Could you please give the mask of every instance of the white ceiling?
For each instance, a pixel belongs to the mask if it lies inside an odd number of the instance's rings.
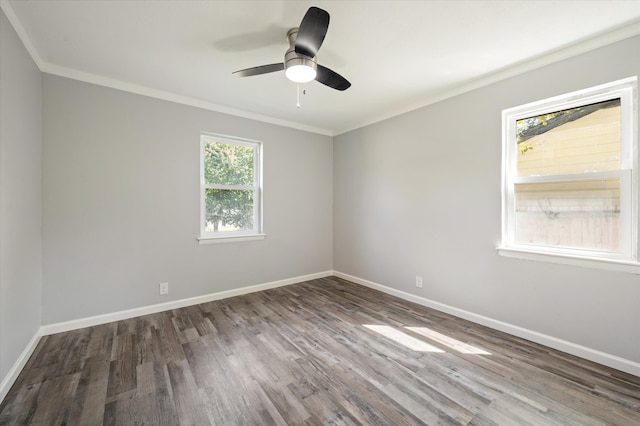
[[[0,4],[42,71],[216,110],[333,135],[401,113],[457,93],[583,50],[640,33],[640,1],[330,1],[326,0],[308,1],[223,1],[1,0]],[[245,78],[231,76],[235,70],[282,61],[287,45],[286,30],[297,26],[310,5],[327,9],[332,19],[317,61],[349,79],[353,86],[343,93],[314,82],[302,85],[301,108],[296,108],[296,85],[286,79],[283,72]]]

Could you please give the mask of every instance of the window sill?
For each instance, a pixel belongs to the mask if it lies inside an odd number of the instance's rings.
[[[231,243],[253,241],[264,240],[267,234],[253,234],[251,235],[222,236],[218,237],[199,237],[197,238],[199,245],[217,244],[224,243]]]
[[[548,253],[520,248],[515,248],[499,246],[496,248],[499,255],[506,257],[537,261],[599,269],[624,272],[635,274],[640,274],[640,263],[630,261],[607,259],[595,258],[566,254]]]

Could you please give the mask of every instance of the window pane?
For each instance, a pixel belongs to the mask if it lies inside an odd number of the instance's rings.
[[[206,189],[205,226],[205,232],[225,232],[232,231],[249,230],[253,229],[254,213],[254,192],[250,190],[236,190]]]
[[[240,145],[211,142],[205,144],[204,149],[204,175],[206,184],[235,185],[241,185],[254,186],[254,148]]]
[[[555,247],[575,248],[616,252],[620,250],[620,179],[585,180],[564,182],[515,184],[516,211],[515,220],[515,241],[520,244],[531,244]]]
[[[619,170],[620,166],[621,139],[620,135],[621,127],[620,98],[598,103],[522,119],[516,121],[516,139],[518,146],[517,162],[518,176],[537,176]]]

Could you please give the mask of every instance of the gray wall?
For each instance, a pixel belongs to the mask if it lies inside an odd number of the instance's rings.
[[[640,74],[640,37],[635,37],[438,103],[337,137],[334,143],[334,270],[373,282],[640,363],[640,276],[630,274],[500,257],[496,252],[501,230],[501,109]],[[423,289],[415,288],[416,275],[424,277]]]
[[[108,313],[331,270],[332,264],[332,138],[203,110],[45,74],[43,80],[43,256],[44,260],[43,325]],[[196,240],[199,232],[199,137],[202,130],[264,141],[264,227],[267,237],[262,241],[199,246]],[[159,282],[170,282],[169,296],[158,296]]]
[[[42,262],[41,227],[41,152],[42,148],[41,117],[41,74],[4,14],[0,10],[0,382],[4,379],[31,339],[38,332],[41,322]]]
[[[494,251],[500,236],[500,111],[505,108],[640,73],[640,38],[634,38],[333,138],[326,137],[140,96],[49,75],[41,76],[3,14],[0,18],[0,378],[4,378],[39,326],[309,274],[333,269],[456,307],[635,361],[640,363],[640,278],[636,275],[503,258]],[[197,242],[199,213],[198,172],[200,131],[210,131],[264,141],[265,190],[265,241],[199,246]],[[170,295],[158,296],[158,282],[170,282]],[[424,277],[424,289],[413,286],[416,274]]]

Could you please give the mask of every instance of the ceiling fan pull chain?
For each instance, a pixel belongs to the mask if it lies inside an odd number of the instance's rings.
[[[299,85],[298,83],[296,84],[297,90],[297,108],[300,108],[300,96]]]

